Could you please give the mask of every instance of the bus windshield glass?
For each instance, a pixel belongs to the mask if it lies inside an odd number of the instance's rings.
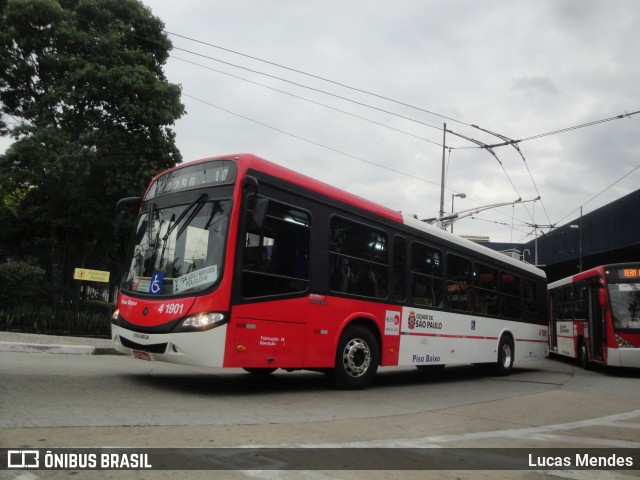
[[[221,277],[225,243],[231,208],[231,200],[207,200],[207,194],[195,195],[191,203],[163,208],[158,208],[150,201],[144,209],[138,219],[131,262],[122,284],[122,289],[139,294],[160,295],[177,295],[190,294],[208,289]]]
[[[609,284],[608,288],[611,305],[612,315],[615,329],[631,329],[640,332],[640,283],[616,283]]]

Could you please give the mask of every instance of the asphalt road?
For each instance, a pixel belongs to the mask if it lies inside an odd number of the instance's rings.
[[[516,369],[510,377],[494,377],[473,366],[447,367],[441,375],[431,376],[415,369],[383,368],[368,390],[343,392],[331,389],[321,374],[306,372],[278,372],[266,378],[255,377],[238,370],[210,370],[139,361],[123,356],[0,352],[0,445],[5,448],[29,447],[46,448],[77,447],[185,447],[189,448],[250,446],[283,447],[480,447],[640,448],[640,372],[607,370],[583,371],[570,361],[546,359],[534,368]],[[638,471],[572,472],[543,469],[533,472],[494,472],[490,475],[477,471],[418,472],[418,478],[586,478],[625,479],[640,475]],[[224,472],[224,478],[409,478],[389,472],[315,471],[296,476],[291,471],[245,472]],[[75,472],[74,478],[149,478],[169,478],[169,472]],[[30,478],[70,478],[63,472],[29,472]],[[211,478],[211,472],[181,472],[187,478]],[[14,472],[0,472],[0,478],[18,478]]]

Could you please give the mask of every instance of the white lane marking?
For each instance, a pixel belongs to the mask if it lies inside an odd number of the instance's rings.
[[[357,448],[369,447],[392,448],[436,448],[448,443],[463,441],[505,437],[524,440],[537,439],[547,441],[569,442],[573,444],[580,443],[589,446],[594,446],[616,448],[640,448],[640,442],[620,440],[613,440],[602,438],[572,436],[559,434],[560,432],[583,428],[598,426],[611,426],[617,428],[638,428],[636,423],[625,423],[625,420],[640,418],[640,410],[634,411],[597,418],[565,423],[534,427],[528,427],[516,429],[497,430],[448,435],[422,437],[407,439],[393,439],[314,444],[290,445],[302,448],[335,448],[348,447]],[[247,448],[269,447],[274,445],[246,445]],[[288,445],[278,445],[284,448]]]

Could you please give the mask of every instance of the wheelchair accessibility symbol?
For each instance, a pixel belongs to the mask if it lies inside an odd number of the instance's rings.
[[[157,272],[152,274],[149,290],[148,294],[161,294],[162,288],[164,277],[164,273],[160,272]]]

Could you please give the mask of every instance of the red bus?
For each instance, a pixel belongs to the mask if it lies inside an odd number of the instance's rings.
[[[181,165],[155,176],[143,197],[124,200],[140,205],[133,243],[120,289],[117,309],[112,320],[112,336],[118,350],[140,359],[210,367],[238,367],[259,375],[279,369],[326,371],[340,388],[362,388],[370,383],[379,366],[415,365],[424,368],[449,364],[492,363],[500,374],[508,374],[514,365],[547,356],[546,276],[541,270],[453,235],[425,223],[254,156],[245,154],[199,160]]]
[[[578,359],[584,368],[588,368],[593,364],[628,367],[640,367],[640,262],[600,266],[552,283],[548,285],[550,305],[550,351],[556,354]]]

